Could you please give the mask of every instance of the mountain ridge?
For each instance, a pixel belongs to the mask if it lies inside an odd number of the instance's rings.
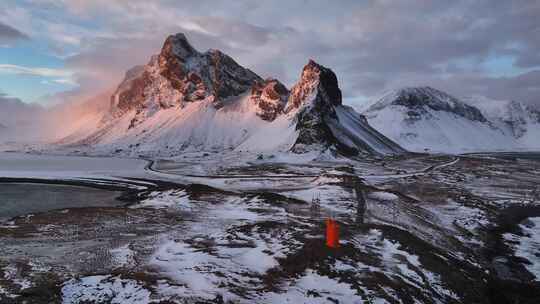
[[[486,122],[487,120],[481,112],[480,110],[462,101],[455,97],[444,92],[428,86],[422,87],[405,87],[391,92],[382,97],[380,101],[370,106],[366,111],[375,111],[383,107],[393,105],[398,105],[406,107],[410,109],[423,109],[424,106],[430,108],[435,111],[444,111],[453,112],[470,120],[476,120],[482,122]]]
[[[128,70],[124,78],[110,98],[110,108],[95,131],[83,138],[66,137],[65,144],[132,154],[172,155],[189,150],[236,150],[305,153],[313,151],[326,151],[346,155],[378,155],[402,153],[406,151],[370,127],[365,119],[348,119],[348,125],[342,125],[338,113],[347,113],[348,117],[360,116],[353,109],[342,105],[342,94],[334,72],[310,59],[304,67],[297,83],[289,90],[276,78],[263,79],[252,71],[241,66],[232,58],[218,50],[211,50],[201,53],[191,46],[184,34],[179,33],[166,39],[160,53],[151,57],[148,64]]]
[[[539,120],[531,117],[538,117],[534,110],[522,103],[514,101],[496,101],[485,98],[479,98],[459,99],[442,91],[429,87],[406,87],[386,93],[363,109],[362,113],[366,116],[369,122],[382,133],[410,151],[422,152],[427,150],[441,152],[459,153],[463,152],[517,150],[538,150],[540,146],[531,138],[537,135],[536,129],[540,127]],[[497,107],[493,106],[498,103]]]

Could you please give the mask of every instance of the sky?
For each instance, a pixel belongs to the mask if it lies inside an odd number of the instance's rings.
[[[480,95],[495,99],[510,99],[540,104],[540,1],[427,1],[372,0],[336,1],[310,0],[292,1],[139,0],[1,0],[0,5],[0,101],[17,99],[24,102],[46,104],[59,102],[74,96],[89,97],[115,87],[121,80],[126,70],[135,65],[147,63],[152,54],[158,53],[167,35],[183,31],[194,46],[201,51],[211,48],[220,49],[263,77],[276,77],[290,87],[298,79],[301,69],[310,58],[332,69],[337,75],[347,104],[357,105],[385,91],[405,86],[432,86],[460,97]]]

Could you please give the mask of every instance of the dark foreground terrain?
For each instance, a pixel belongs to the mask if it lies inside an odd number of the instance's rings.
[[[537,157],[483,154],[454,157],[415,155],[397,158],[348,161],[321,161],[298,164],[265,159],[242,162],[211,155],[198,155],[151,163],[145,171],[155,179],[130,179],[136,187],[108,181],[107,186],[87,180],[54,180],[56,184],[66,183],[70,186],[47,185],[51,180],[38,179],[21,181],[5,178],[0,188],[0,202],[11,202],[12,206],[1,214],[0,233],[0,303],[379,303],[537,303],[540,298],[540,205],[539,197],[540,163]],[[10,212],[25,210],[13,207],[14,196],[20,201],[26,186],[29,198],[37,202],[36,193],[56,191],[64,202],[77,183],[81,186],[79,194],[72,196],[68,205],[27,211],[14,217]],[[339,223],[341,240],[339,249],[325,247],[325,218],[334,217]]]

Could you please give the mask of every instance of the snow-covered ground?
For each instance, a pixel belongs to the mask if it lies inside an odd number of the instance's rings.
[[[127,207],[63,209],[15,218],[0,224],[0,299],[19,302],[29,299],[28,290],[41,287],[42,281],[51,271],[58,275],[54,280],[64,304],[102,300],[108,303],[158,303],[164,301],[183,303],[231,301],[241,303],[323,303],[336,300],[342,303],[474,303],[486,295],[477,292],[486,288],[486,279],[491,273],[491,261],[482,254],[489,243],[489,232],[497,216],[508,205],[521,203],[517,198],[538,182],[539,162],[522,160],[514,161],[479,157],[458,157],[442,155],[356,160],[270,154],[193,152],[175,158],[156,160],[151,167],[143,160],[98,157],[94,158],[4,153],[6,169],[1,175],[9,176],[76,180],[105,179],[112,183],[131,182],[133,177],[153,180],[159,187],[143,188]],[[521,227],[526,236],[513,239],[516,253],[537,265],[534,254],[536,226]],[[341,239],[339,250],[330,250],[324,244],[324,219],[334,217],[339,222]],[[518,172],[522,187],[515,187],[510,172]],[[362,190],[366,203],[364,212],[356,194]],[[311,204],[314,198],[321,199],[318,205]]]
[[[503,235],[505,239],[513,248],[516,256],[526,259],[525,267],[536,277],[536,281],[540,281],[540,217],[533,217],[526,220],[525,223],[520,224],[520,228],[522,231],[523,235],[518,235],[510,233],[507,233]]]
[[[91,276],[78,279],[73,279],[63,284],[62,291],[62,304],[93,303],[135,304],[150,303],[150,291],[139,285],[136,281],[123,279],[106,275],[100,275],[96,276]]]

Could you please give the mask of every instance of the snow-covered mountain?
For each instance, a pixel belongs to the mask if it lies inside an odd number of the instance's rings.
[[[430,87],[413,87],[401,89],[387,93],[368,106],[363,112],[370,124],[408,150],[421,152],[427,150],[432,151],[458,153],[462,152],[487,151],[530,150],[540,149],[540,142],[532,139],[539,135],[538,115],[531,109],[518,102],[497,102],[485,99],[470,99],[463,101],[446,93]]]
[[[168,36],[160,53],[152,57],[149,64],[130,69],[110,99],[110,106],[93,132],[76,131],[62,140],[63,144],[84,145],[89,148],[126,153],[141,153],[153,155],[174,155],[184,150],[211,151],[236,150],[260,152],[273,151],[290,151],[298,153],[329,150],[346,154],[368,153],[375,154],[404,153],[402,148],[370,127],[365,119],[351,108],[343,105],[336,75],[330,70],[310,60],[303,70],[300,79],[290,92],[278,79],[263,79],[253,72],[241,66],[227,55],[217,50],[200,53],[191,46],[183,34]]]
[[[291,150],[298,153],[307,151],[315,147],[322,148],[333,147],[347,154],[354,154],[360,151],[387,154],[405,152],[402,148],[369,126],[365,119],[350,107],[342,105],[342,94],[339,88],[336,75],[330,70],[310,60],[308,64],[304,67],[300,79],[292,89],[284,113],[295,122],[298,135]]]
[[[517,140],[519,148],[535,150],[540,149],[540,111],[532,107],[521,102],[510,100],[495,100],[484,97],[473,97],[466,100],[476,105],[494,126],[502,130],[506,134]]]

